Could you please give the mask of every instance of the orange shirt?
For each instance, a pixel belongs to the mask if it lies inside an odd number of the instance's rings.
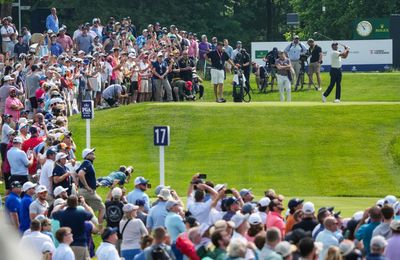
[[[289,214],[289,216],[287,217],[285,230],[286,234],[290,232],[291,231],[292,231],[293,226],[296,224],[293,214]]]

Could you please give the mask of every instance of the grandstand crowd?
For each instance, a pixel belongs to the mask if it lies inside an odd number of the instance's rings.
[[[96,257],[100,260],[126,259],[302,259],[313,260],[368,259],[400,260],[400,203],[396,197],[389,195],[367,209],[357,212],[350,218],[343,218],[330,204],[317,210],[312,202],[294,198],[289,199],[268,188],[264,194],[255,194],[247,187],[232,188],[226,184],[217,184],[197,173],[189,179],[186,193],[174,190],[173,185],[152,187],[144,176],[135,176],[133,166],[121,166],[107,176],[97,176],[95,169],[96,149],[77,147],[73,140],[73,133],[68,130],[68,116],[79,112],[81,100],[91,99],[99,107],[149,101],[193,100],[203,96],[203,87],[195,69],[204,67],[204,54],[218,46],[215,36],[209,44],[205,35],[198,42],[196,34],[180,30],[175,26],[163,27],[158,23],[150,25],[139,34],[129,17],[118,20],[111,18],[104,26],[98,17],[69,34],[66,26],[60,26],[54,7],[46,21],[47,31],[43,34],[31,34],[27,28],[18,33],[10,16],[2,19],[2,39],[0,105],[2,116],[1,144],[2,174],[6,192],[2,208],[8,222],[21,237],[19,246],[47,260],[84,260]],[[231,58],[237,52],[225,41],[225,50]],[[98,195],[98,189],[110,189],[105,200]],[[93,237],[101,236],[102,244],[95,246]],[[134,190],[127,190],[125,185],[133,181]],[[223,102],[216,94],[216,101]]]

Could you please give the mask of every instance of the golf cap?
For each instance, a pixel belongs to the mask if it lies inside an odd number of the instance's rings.
[[[120,198],[122,196],[122,192],[123,193],[121,188],[117,187],[116,187],[112,189],[111,195],[113,198],[116,197]]]
[[[233,197],[230,197],[226,199],[225,202],[225,207],[228,208],[235,203],[239,202],[238,201],[237,199]]]
[[[93,153],[95,150],[95,148],[91,149],[89,148],[87,148],[83,150],[82,153],[82,158],[84,159],[86,158],[88,154]]]
[[[23,141],[21,137],[17,136],[13,139],[13,143],[22,143]]]
[[[308,202],[304,203],[304,204],[302,209],[303,213],[308,214],[313,214],[315,212],[315,208],[313,203],[311,202]]]
[[[49,148],[46,152],[46,156],[48,156],[52,155],[57,154],[57,151],[53,148]]]
[[[214,188],[215,191],[219,192],[219,191],[227,186],[227,184],[216,184]]]
[[[236,45],[237,44],[238,45],[243,43],[241,41],[237,41]]]
[[[301,38],[297,35],[296,35],[292,38],[294,39],[298,39]]]
[[[68,157],[68,155],[64,153],[60,152],[61,153],[57,153],[55,160],[58,161],[60,160]]]
[[[249,195],[249,194],[252,195],[251,189],[244,189],[240,190],[240,196],[243,197]]]
[[[346,256],[350,254],[353,250],[355,247],[354,242],[346,239],[347,240],[342,241],[339,246],[340,251],[342,255],[342,256]]]
[[[156,196],[159,195],[161,190],[164,189],[170,189],[170,186],[158,185],[155,189],[155,194]]]
[[[175,200],[168,200],[166,204],[166,208],[169,212],[174,206],[179,205],[180,205],[180,202]]]
[[[309,42],[314,42],[314,39],[310,38],[306,41]]]
[[[157,57],[162,57],[163,55],[163,53],[162,52],[158,52]]]
[[[67,191],[68,189],[69,188],[65,188],[61,186],[57,186],[54,190],[53,194],[54,194],[55,197],[59,196],[60,194]]]
[[[244,204],[242,208],[242,213],[245,214],[251,214],[255,207],[254,208],[254,204],[248,202]]]
[[[44,192],[47,192],[47,190],[46,186],[42,185],[38,185],[40,186],[37,186],[36,190],[36,194]]]
[[[25,192],[32,188],[35,188],[36,186],[37,185],[29,181],[25,183],[24,183],[22,187],[22,191]]]
[[[293,245],[290,243],[286,241],[280,241],[275,247],[275,251],[284,258],[285,258],[290,255],[294,252],[295,252],[297,248]]]
[[[391,229],[396,231],[400,231],[400,221],[398,220],[393,220],[390,225],[390,227]]]
[[[164,188],[162,189],[161,189],[158,195],[157,196],[157,197],[162,199],[166,201],[169,201],[167,200],[171,199],[171,193],[169,189],[165,188]]]
[[[101,236],[103,241],[108,239],[111,235],[116,234],[118,232],[117,229],[117,228],[106,227],[104,231]]]
[[[129,212],[133,212],[131,211],[136,210],[140,207],[135,205],[134,205],[130,203],[124,205],[122,210],[124,210],[122,211],[126,213]]]
[[[15,79],[9,75],[7,75],[2,79],[5,81],[9,81]]]
[[[296,207],[304,202],[304,200],[301,200],[297,198],[295,198],[291,199],[288,203],[288,208],[291,209],[295,208]]]
[[[61,205],[66,204],[66,201],[65,200],[61,198],[58,198],[54,201],[53,206],[55,207]]]
[[[142,184],[146,184],[150,181],[148,180],[147,180],[143,177],[141,176],[139,176],[135,178],[134,184],[135,186],[138,185]]]
[[[259,214],[258,213],[254,213],[250,215],[248,220],[251,225],[257,225],[262,223],[262,220]]]
[[[268,207],[271,201],[270,198],[266,197],[265,197],[261,199],[260,200],[258,203],[261,207]]]
[[[234,215],[231,219],[231,220],[235,225],[235,229],[239,227],[241,224],[247,220],[248,220],[249,216],[248,214],[245,215],[238,213]]]
[[[392,206],[397,202],[397,198],[395,196],[391,195],[387,195],[384,199],[384,204],[388,204],[388,205]]]

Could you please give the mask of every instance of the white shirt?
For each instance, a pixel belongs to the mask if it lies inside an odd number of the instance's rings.
[[[2,35],[4,34],[8,34],[15,33],[15,31],[13,27],[9,25],[7,27],[3,26],[1,27],[0,31]],[[2,41],[11,41],[11,38],[10,37],[6,37],[2,36]]]
[[[206,224],[211,224],[210,221],[210,214],[212,201],[211,199],[205,202],[195,202],[193,198],[188,196],[187,201],[187,207],[188,209],[196,220],[201,224],[205,223]]]
[[[132,219],[126,226],[122,235],[122,237],[121,250],[138,249],[140,249],[140,243],[141,239],[143,236],[148,234],[148,232],[143,222],[139,219]],[[122,231],[125,225],[128,220],[127,219],[123,219],[124,220],[121,220],[119,225],[119,229],[122,233]]]
[[[42,233],[38,231],[33,231],[35,232],[31,232],[28,234],[23,236],[20,242],[20,247],[22,248],[29,247],[32,251],[38,253],[40,256],[42,253],[42,247],[45,242],[49,242],[53,247],[54,250],[54,244],[52,240],[49,236]]]
[[[248,240],[243,236],[239,233],[238,233],[235,231],[234,230],[231,240],[237,239],[243,242],[247,245],[248,244]],[[255,259],[255,255],[253,251],[251,249],[247,248],[246,253],[245,259]]]
[[[331,67],[334,68],[341,68],[342,64],[342,60],[340,56],[341,53],[338,51],[333,50],[331,54]]]
[[[52,183],[50,180],[51,177],[52,179],[54,166],[54,161],[50,159],[46,159],[46,160],[42,168],[39,181],[39,184],[42,185],[46,186],[49,195],[52,195],[53,193],[52,187]]]
[[[9,141],[9,136],[6,134],[11,130],[13,129],[8,125],[10,124],[4,123],[2,127],[2,130],[1,143],[8,144],[10,140]]]
[[[62,243],[61,242],[53,254],[52,259],[53,260],[75,260],[75,256],[72,250],[69,245]]]
[[[120,260],[120,258],[116,249],[115,246],[110,243],[106,242],[102,242],[96,252],[97,259],[100,260]]]

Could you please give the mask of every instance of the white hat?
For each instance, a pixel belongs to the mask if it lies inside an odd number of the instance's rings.
[[[111,193],[111,194],[113,198],[116,197],[121,197],[123,192],[122,193],[122,189],[118,187],[114,187]]]
[[[15,138],[14,136],[13,143],[22,143],[23,141],[21,137],[17,136]]]
[[[311,202],[305,202],[302,209],[303,213],[308,214],[313,214],[315,212],[315,208],[313,203]]]
[[[91,149],[89,148],[87,148],[83,150],[82,153],[82,158],[85,159],[87,155],[95,151],[95,148]]]
[[[353,250],[355,246],[353,241],[349,240],[344,240],[339,244],[339,248],[342,255],[342,256],[346,256],[350,254]]]
[[[249,215],[248,214],[244,215],[240,213],[236,213],[231,219],[231,220],[235,225],[235,229],[237,228],[245,221],[249,218]]]
[[[383,249],[384,248],[387,246],[387,242],[385,238],[383,236],[379,235],[375,236],[371,239],[371,240],[370,244],[371,248]]]
[[[179,205],[180,205],[180,202],[175,200],[168,200],[166,204],[166,208],[169,212],[174,206]]]
[[[135,178],[134,184],[135,186],[141,184],[147,184],[149,181],[144,178],[145,177],[139,176]]]
[[[67,154],[60,152],[56,154],[55,160],[58,161],[61,159],[67,158],[69,156]]]
[[[36,189],[36,193],[40,193],[48,191],[47,190],[46,186],[42,185],[39,185]]]
[[[22,117],[18,120],[18,124],[28,124],[28,119],[23,117]]]
[[[53,203],[53,205],[54,207],[65,204],[67,202],[64,200],[65,199],[60,198],[56,199]]]
[[[219,192],[222,188],[226,188],[227,184],[226,183],[224,184],[216,184],[214,188],[215,191]]]
[[[251,225],[257,225],[262,223],[262,220],[259,214],[257,213],[252,213],[249,218],[248,220]]]
[[[134,205],[130,203],[126,204],[123,206],[123,212],[130,212],[134,210],[136,210],[140,207],[135,205]]]
[[[37,185],[29,181],[27,182],[25,182],[22,187],[22,191],[25,192],[30,189],[36,187]]]
[[[68,190],[68,188],[65,188],[61,186],[57,186],[54,190],[54,191],[53,193],[55,197],[59,196],[62,192],[64,192]]]
[[[270,198],[266,197],[265,197],[261,199],[260,199],[258,203],[261,207],[268,207],[271,201]]]
[[[275,247],[275,251],[284,258],[288,256],[293,253],[296,249],[296,247],[288,242],[289,241],[280,241]]]
[[[380,199],[376,202],[376,206],[383,207],[383,206],[385,202],[385,200],[384,199]]]
[[[79,52],[78,50],[78,55],[84,54],[86,53],[82,50],[80,50]]]
[[[364,212],[362,211],[358,211],[353,214],[353,219],[357,221],[357,222],[361,220],[363,216]]]
[[[163,55],[163,53],[162,52],[158,52],[157,57],[162,57]]]
[[[169,189],[163,188],[162,190],[161,188],[159,195],[158,193],[157,197],[162,198],[162,199],[167,201],[168,200],[171,198],[171,193]]]
[[[129,53],[128,56],[130,58],[136,58],[136,57],[135,53]]]
[[[396,203],[397,199],[395,196],[391,195],[387,195],[384,199],[384,203],[387,204],[391,205],[391,206]]]
[[[7,75],[2,79],[5,81],[9,81],[15,79],[9,75]]]

